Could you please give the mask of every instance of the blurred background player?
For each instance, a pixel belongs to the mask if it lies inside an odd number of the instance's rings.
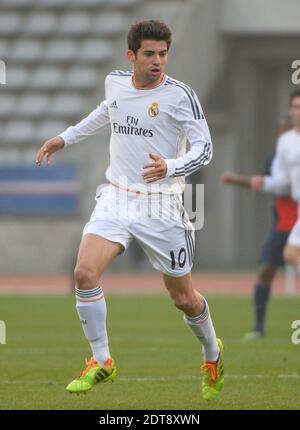
[[[258,272],[257,280],[254,288],[253,301],[255,324],[253,329],[245,335],[245,340],[251,340],[260,338],[265,335],[265,319],[272,283],[279,268],[284,265],[283,252],[289,235],[297,219],[297,203],[288,195],[275,196],[272,211],[272,223],[261,250],[259,262],[260,266]],[[229,172],[225,172],[220,179],[222,183],[228,185],[235,185],[246,189],[251,190],[251,176],[244,176]],[[278,132],[279,136],[292,128],[291,118],[287,117],[280,125]],[[273,153],[266,162],[264,174],[268,175],[272,174],[275,153]]]
[[[274,168],[270,175],[262,176],[256,176],[251,179],[251,189],[255,191],[261,191],[270,192],[274,194],[279,194],[284,192],[289,189],[293,198],[298,204],[298,218],[288,238],[284,251],[284,257],[287,262],[295,267],[299,276],[300,274],[300,219],[299,215],[300,209],[300,90],[298,89],[290,94],[289,109],[289,113],[293,125],[292,129],[284,133],[279,137],[274,162]]]

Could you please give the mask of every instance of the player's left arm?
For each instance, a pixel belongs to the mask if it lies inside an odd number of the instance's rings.
[[[173,177],[182,176],[188,176],[206,165],[211,161],[213,153],[213,147],[210,132],[201,106],[197,96],[194,91],[191,89],[185,92],[183,97],[178,104],[175,113],[175,120],[178,125],[185,134],[189,142],[190,150],[182,156],[172,159],[166,159],[165,161],[167,165],[167,176]]]
[[[155,162],[146,164],[142,167],[152,169],[142,175],[146,182],[152,182],[167,177],[187,176],[209,163],[212,157],[212,142],[208,126],[199,101],[193,90],[187,90],[183,92],[183,95],[178,103],[173,114],[173,119],[178,127],[185,133],[190,145],[190,150],[184,155],[177,158],[169,159],[163,159],[154,154],[148,154]]]

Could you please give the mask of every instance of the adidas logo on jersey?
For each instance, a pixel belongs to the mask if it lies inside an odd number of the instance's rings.
[[[112,108],[118,108],[116,100],[114,100],[110,105],[109,107]]]

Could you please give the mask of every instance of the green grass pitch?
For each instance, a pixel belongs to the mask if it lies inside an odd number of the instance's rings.
[[[226,378],[223,392],[215,402],[207,403],[202,400],[200,392],[200,378],[198,370],[201,360],[200,346],[182,320],[182,315],[171,303],[167,296],[124,296],[107,296],[108,312],[108,327],[111,351],[116,360],[119,376],[115,382],[97,386],[86,395],[77,397],[66,392],[65,386],[84,369],[84,358],[90,356],[89,346],[85,339],[74,307],[75,301],[73,297],[15,296],[2,296],[0,303],[0,319],[5,321],[7,328],[7,343],[0,345],[0,409],[186,409],[300,409],[300,373],[299,362],[300,346],[291,343],[291,322],[300,318],[300,298],[287,298],[273,297],[270,304],[268,319],[268,335],[265,340],[246,344],[242,339],[242,334],[252,326],[251,300],[246,297],[208,297],[217,333],[223,339],[225,346],[225,366]]]

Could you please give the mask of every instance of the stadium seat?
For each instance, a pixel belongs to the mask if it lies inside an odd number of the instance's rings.
[[[108,42],[97,39],[89,39],[83,42],[79,53],[79,57],[81,61],[99,63],[107,61],[111,58],[112,54],[112,47]]]
[[[88,67],[79,66],[70,68],[70,70],[67,74],[65,79],[64,86],[66,89],[79,90],[86,90],[94,88],[97,84],[97,83],[100,78],[99,74],[94,68]]]
[[[45,56],[44,58],[46,62],[55,63],[68,63],[73,61],[77,58],[78,52],[78,43],[73,40],[57,39],[50,41],[46,48]]]
[[[34,134],[34,130],[35,128],[32,122],[23,120],[10,120],[5,126],[3,132],[3,140],[14,145],[19,144],[31,143],[35,139]]]
[[[43,53],[42,43],[40,41],[32,39],[26,39],[22,40],[19,40],[13,43],[10,49],[10,54],[9,59],[14,62],[25,63],[33,63],[41,60]]]
[[[84,111],[85,103],[85,97],[80,96],[77,94],[60,94],[54,97],[51,102],[49,108],[49,114],[53,116],[61,117],[75,117],[79,115]]]
[[[85,0],[84,2],[84,9],[89,8],[98,8],[107,5],[108,1],[109,0]],[[82,8],[83,6],[82,0],[73,0],[72,5],[79,8]]]
[[[2,7],[15,8],[30,8],[34,5],[35,1],[36,0],[1,0],[1,9]]]
[[[57,135],[63,131],[68,127],[68,123],[67,123],[62,120],[44,120],[37,126],[36,133],[36,139],[42,142],[51,138]]]
[[[74,12],[72,13],[67,13],[62,15],[60,24],[59,29],[59,33],[69,36],[78,36],[88,34],[91,30],[91,17],[89,14],[78,12]]]
[[[12,114],[14,113],[15,102],[15,98],[13,95],[7,94],[0,94],[0,118],[2,119],[8,117]]]
[[[95,90],[107,74],[106,62],[110,61],[114,54],[114,42],[110,39],[121,34],[127,27],[126,7],[134,6],[138,0],[0,0],[0,59],[5,61],[8,69],[6,75],[7,85],[2,86],[0,105],[0,122],[2,126],[4,141],[18,144],[31,145],[33,141],[46,139],[65,129],[72,121],[77,122],[86,112],[86,101],[95,95]],[[102,64],[106,67],[102,71]]]
[[[41,8],[46,8],[53,9],[53,8],[57,9],[61,8],[61,9],[72,6],[73,1],[71,0],[38,0],[38,6]]]
[[[61,69],[57,67],[49,66],[50,67],[43,66],[39,66],[33,73],[29,84],[31,88],[42,90],[52,90],[57,89],[65,85],[65,83],[63,79],[64,75]]]
[[[6,60],[9,56],[9,43],[3,39],[0,39],[0,56],[1,60]]]
[[[119,34],[123,32],[127,28],[127,24],[123,14],[116,12],[102,12],[96,16],[93,22],[93,32],[96,34],[110,35]]]
[[[28,16],[24,26],[24,31],[26,35],[32,35],[41,37],[50,35],[56,32],[57,28],[57,18],[55,14],[47,13],[35,13],[28,15]]]
[[[40,117],[44,115],[48,111],[49,107],[49,98],[43,94],[36,94],[28,93],[20,97],[18,101],[16,112],[18,116],[23,117]]]
[[[0,36],[11,36],[16,35],[19,31],[20,33],[22,19],[20,14],[12,12],[5,12],[0,14]]]
[[[108,3],[110,7],[123,8],[127,8],[135,6],[138,2],[138,0],[108,0]]]
[[[29,71],[27,68],[20,66],[21,67],[8,66],[7,71],[7,84],[6,89],[9,90],[20,90],[26,88],[29,81],[29,75],[30,77]]]

